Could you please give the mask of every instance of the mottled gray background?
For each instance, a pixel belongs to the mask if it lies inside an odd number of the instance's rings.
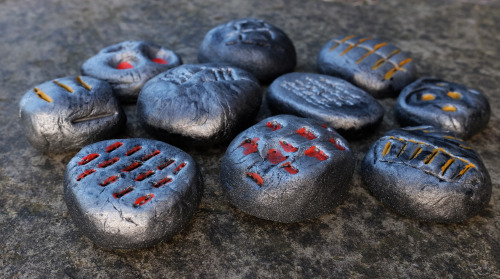
[[[387,1],[295,0],[291,1],[219,0],[174,1],[116,0],[107,1],[45,0],[0,0],[0,277],[11,278],[61,278],[220,277],[281,277],[285,278],[342,277],[399,277],[500,278],[500,177],[498,173],[500,132],[498,115],[500,78],[500,1],[453,1],[449,0]],[[383,100],[386,116],[380,130],[371,137],[350,143],[357,154],[358,165],[349,199],[333,212],[316,219],[296,224],[281,224],[250,217],[231,206],[223,195],[218,181],[219,163],[225,148],[208,148],[204,150],[186,150],[199,162],[206,184],[201,206],[187,228],[172,240],[150,249],[138,251],[104,251],[85,238],[72,222],[63,201],[62,179],[65,165],[75,153],[44,155],[32,148],[24,138],[18,119],[17,105],[22,95],[34,85],[59,77],[79,74],[80,64],[103,47],[125,40],[150,40],[177,51],[187,63],[195,63],[197,50],[207,30],[229,20],[249,16],[261,18],[282,28],[294,42],[298,53],[297,71],[315,71],[316,56],[322,45],[335,36],[352,34],[382,37],[410,52],[416,61],[421,76],[435,76],[462,83],[484,92],[491,102],[493,113],[488,127],[469,141],[481,155],[493,179],[493,194],[489,206],[478,216],[458,225],[443,225],[418,222],[389,211],[369,194],[359,178],[359,162],[370,145],[387,130],[397,127],[392,114],[393,100]],[[122,137],[148,137],[136,122],[135,106],[127,106],[129,121]],[[265,103],[258,119],[270,115]]]

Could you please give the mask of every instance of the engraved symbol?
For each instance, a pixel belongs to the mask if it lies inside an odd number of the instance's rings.
[[[80,85],[89,91],[93,88],[88,84],[83,81],[81,77],[82,76],[77,76],[76,79],[79,84],[80,82]]]
[[[61,83],[55,80],[53,82],[57,85],[69,92],[72,93],[74,92],[73,88],[72,88],[69,86]]]
[[[269,43],[275,39],[275,33],[271,29],[270,25],[262,21],[249,21],[245,20],[236,22],[233,26],[234,31],[229,33],[226,35],[227,39],[226,46],[241,44],[253,45],[270,48],[273,47],[282,48],[278,46],[273,46]]]
[[[46,94],[41,90],[38,88],[34,88],[34,93],[41,99],[47,102],[51,103],[54,100],[51,97]]]

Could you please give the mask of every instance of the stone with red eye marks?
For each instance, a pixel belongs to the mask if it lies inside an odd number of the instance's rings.
[[[182,64],[181,58],[171,50],[149,42],[139,41],[126,41],[104,48],[97,54],[86,61],[82,66],[81,71],[86,75],[94,77],[109,82],[112,86],[116,96],[120,99],[121,102],[130,103],[135,102],[142,87],[147,81],[158,74],[171,68]]]
[[[476,215],[487,206],[491,196],[492,187],[490,177],[479,155],[462,140],[458,138],[451,132],[438,129],[431,126],[418,126],[398,129],[387,132],[383,137],[376,141],[367,153],[362,162],[361,169],[361,177],[372,194],[388,207],[401,214],[415,219],[432,222],[447,223],[456,223],[461,222]]]
[[[60,153],[77,150],[91,143],[109,138],[125,128],[126,116],[119,102],[115,97],[109,83],[87,76],[70,76],[56,79],[37,85],[23,96],[19,104],[20,119],[26,136],[31,145],[41,151],[49,153]],[[93,160],[92,155],[87,160]]]
[[[463,139],[467,139],[478,132],[486,126],[489,121],[491,111],[488,99],[483,94],[464,85],[446,81],[440,79],[427,77],[418,80],[404,88],[397,100],[395,108],[395,114],[398,121],[403,126],[431,125],[438,128],[451,131],[459,137]]]
[[[316,120],[287,115],[278,115],[263,120],[239,134],[230,144],[222,160],[220,177],[223,190],[232,204],[246,213],[261,218],[281,222],[297,222],[317,217],[330,212],[346,199],[350,186],[350,181],[353,175],[355,162],[353,154],[346,141],[336,131]]]
[[[100,246],[109,249],[135,249],[148,247],[169,239],[185,227],[196,210],[202,196],[203,186],[200,172],[194,161],[189,155],[177,148],[162,142],[145,139],[123,139],[103,141],[86,146],[68,163],[64,181],[64,198],[73,221],[86,236]]]
[[[296,64],[296,53],[294,45],[287,35],[280,29],[262,20],[251,18],[245,18],[231,21],[215,27],[207,33],[198,51],[198,61],[201,63],[213,62],[211,63],[227,63],[236,67],[249,71],[260,81],[266,83],[281,75],[292,71]]]
[[[319,70],[322,73],[342,78],[366,91],[374,97],[378,99],[392,97],[396,97],[405,86],[414,81],[417,77],[416,69],[414,60],[405,52],[399,48],[381,39],[365,36],[345,35],[333,39],[325,44],[318,55],[317,62]]]

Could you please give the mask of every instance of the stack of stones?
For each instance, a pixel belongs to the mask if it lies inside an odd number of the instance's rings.
[[[89,238],[103,248],[135,249],[148,247],[169,239],[184,228],[198,207],[203,191],[202,177],[194,160],[185,152],[174,146],[193,147],[212,145],[229,145],[221,163],[221,186],[229,201],[236,207],[253,216],[279,222],[299,222],[329,213],[347,198],[355,168],[354,155],[346,139],[358,139],[375,132],[384,117],[384,110],[377,99],[398,97],[394,112],[403,128],[391,131],[375,142],[361,163],[361,176],[371,193],[389,208],[403,215],[423,221],[446,223],[461,222],[477,214],[488,204],[491,194],[491,182],[487,171],[478,154],[464,141],[487,125],[491,109],[484,95],[463,85],[434,78],[418,78],[415,63],[406,52],[383,40],[369,37],[341,36],[326,43],[317,57],[319,73],[293,73],[297,61],[294,44],[282,30],[262,20],[248,18],[231,21],[210,30],[202,41],[198,54],[199,64],[183,65],[180,57],[169,49],[147,42],[127,41],[105,48],[84,63],[81,76],[60,78],[38,85],[27,92],[20,102],[20,116],[29,142],[42,152],[66,152],[82,148],[67,166],[64,184],[65,201],[76,224]],[[139,122],[150,135],[156,139],[108,139],[124,129],[127,119],[119,103],[136,103]],[[273,116],[254,124],[264,96]],[[271,84],[263,95],[261,84]]]

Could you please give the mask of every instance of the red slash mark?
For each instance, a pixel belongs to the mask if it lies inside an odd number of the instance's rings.
[[[182,169],[186,166],[186,164],[184,161],[183,163],[176,167],[174,171],[173,172],[174,176],[175,175]]]
[[[307,130],[304,127],[297,130],[296,131],[299,135],[304,137],[309,140],[312,140],[317,138],[316,135],[315,135],[311,132]]]
[[[267,122],[267,124],[266,124],[268,128],[269,128],[273,131],[275,131],[280,129],[283,127],[280,124],[275,121],[271,121],[273,122]]]
[[[155,172],[151,170],[148,170],[148,171],[144,173],[140,173],[136,178],[135,180],[138,181],[142,181],[147,178],[155,174]]]
[[[160,182],[159,180],[159,182],[154,184],[153,186],[154,188],[158,188],[162,186],[171,182],[172,180],[172,178],[168,177],[163,178]]]
[[[256,173],[251,173],[247,172],[246,175],[251,178],[254,182],[260,186],[264,185],[263,184],[263,180],[261,176]]]
[[[129,62],[125,61],[123,62],[121,62],[117,67],[118,70],[132,69],[133,67]]]
[[[284,141],[280,141],[280,143],[283,149],[287,152],[295,152],[299,149],[290,144]]]
[[[142,146],[137,146],[131,149],[126,152],[126,156],[129,156],[133,154],[142,149]]]
[[[95,153],[88,155],[82,158],[82,160],[77,164],[80,165],[84,165],[99,157],[100,155],[96,153]]]
[[[282,162],[288,158],[284,156],[283,156],[279,150],[274,149],[270,149],[267,154],[266,159],[272,164],[277,164]]]
[[[298,173],[298,169],[296,169],[296,168],[292,166],[290,162],[285,162],[287,163],[284,163],[280,166],[284,169],[289,173],[292,174],[296,174]]]
[[[140,197],[137,199],[136,200],[134,204],[134,207],[138,207],[143,205],[150,201],[151,200],[155,197],[153,193]]]
[[[119,161],[119,159],[120,158],[116,157],[114,158],[113,158],[109,160],[102,162],[99,164],[98,165],[99,168],[105,168]]]
[[[257,142],[261,139],[256,137],[257,138],[250,139],[248,138],[243,141],[240,145],[241,148],[242,146],[245,150],[243,151],[244,155],[249,155],[249,154],[257,152],[257,146],[258,148]]]
[[[82,173],[78,175],[76,181],[79,181],[85,177],[91,174],[97,172],[93,169],[88,169],[90,170],[86,170]]]
[[[122,168],[122,172],[130,172],[139,167],[142,166],[143,163],[141,162],[135,162],[131,164],[130,165],[123,169]]]
[[[107,153],[109,153],[121,147],[122,145],[123,147],[123,143],[121,142],[117,142],[113,144],[108,146],[105,148]]]
[[[147,155],[142,158],[142,161],[146,161],[160,154],[161,152],[158,150],[155,151]]]
[[[328,139],[335,145],[338,150],[346,150],[346,147],[344,146],[339,142],[338,142],[332,138]]]
[[[176,161],[172,159],[170,159],[166,161],[162,164],[157,167],[158,170],[162,170],[168,167]]]
[[[317,148],[315,147],[317,146],[313,146],[306,150],[304,154],[307,156],[316,158],[317,159],[321,161],[328,159],[328,157],[324,152]]]
[[[154,62],[160,64],[168,64],[168,61],[165,60],[161,58],[155,58],[151,60]]]
[[[116,199],[118,199],[131,192],[135,189],[134,188],[133,186],[129,186],[129,187],[120,192],[112,194],[114,195],[112,196]]]
[[[115,182],[119,179],[119,176],[118,175],[114,175],[109,177],[103,182],[99,184],[100,186],[104,187]]]

